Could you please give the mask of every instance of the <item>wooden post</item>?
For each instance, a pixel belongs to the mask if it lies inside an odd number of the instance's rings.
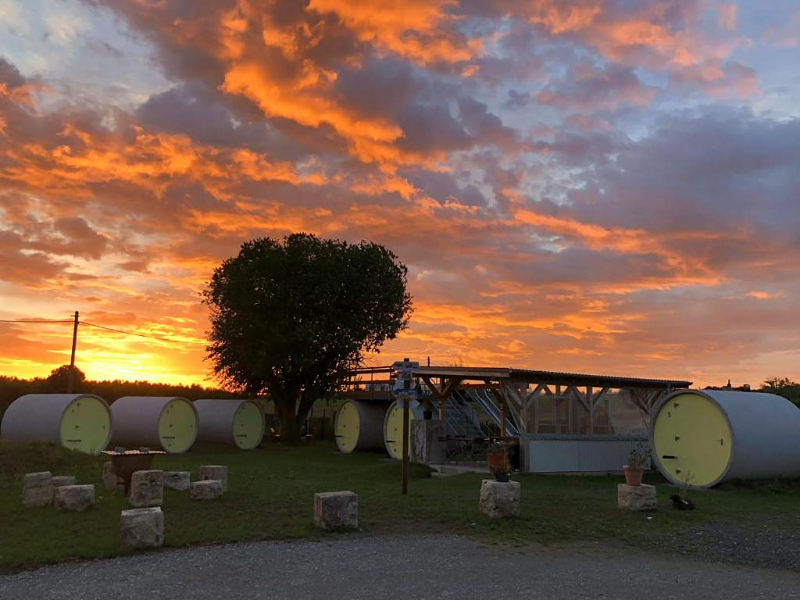
[[[404,496],[408,492],[409,466],[409,421],[410,405],[409,398],[410,380],[406,379],[404,383],[405,390],[403,396],[403,428],[402,451],[402,488],[401,492]]]
[[[445,421],[446,413],[446,409],[445,405],[448,398],[442,393],[439,399],[439,420],[443,422]],[[440,387],[443,391],[445,388],[445,382],[444,378],[440,378]]]
[[[72,343],[70,365],[68,376],[68,388],[67,393],[73,393],[74,389],[74,377],[75,359],[79,318],[79,312],[75,310],[74,317],[74,322]]]
[[[501,415],[501,437],[504,438],[507,436],[506,421],[506,403],[504,398],[500,401]]]

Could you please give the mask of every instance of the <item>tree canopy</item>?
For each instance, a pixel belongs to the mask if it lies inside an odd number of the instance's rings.
[[[282,422],[282,434],[287,441],[297,440],[300,425],[316,400],[330,394],[341,382],[348,371],[361,363],[364,352],[378,352],[382,344],[406,327],[411,310],[411,298],[406,289],[407,269],[390,250],[370,241],[352,245],[344,241],[321,239],[311,234],[293,234],[280,241],[269,238],[254,239],[243,244],[238,255],[225,261],[215,271],[204,293],[204,302],[211,308],[211,326],[207,351],[217,377],[227,386],[252,394],[268,393]]]
[[[70,371],[72,370],[73,374],[73,392],[78,393],[85,392],[86,375],[77,366],[63,365],[52,370],[50,374],[44,381],[42,389],[43,393],[64,393],[68,392],[69,386]]]
[[[800,407],[800,384],[786,377],[774,377],[765,380],[763,385],[760,391],[776,394],[784,397]]]

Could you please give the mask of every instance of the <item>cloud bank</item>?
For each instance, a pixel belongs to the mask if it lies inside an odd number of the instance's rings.
[[[209,369],[202,356],[206,316],[198,295],[212,270],[246,239],[305,231],[354,241],[369,239],[388,245],[409,265],[416,310],[410,329],[372,360],[378,365],[402,356],[431,357],[434,363],[482,364],[693,379],[701,383],[799,375],[800,329],[792,309],[800,287],[799,119],[760,108],[776,77],[747,63],[758,52],[785,52],[793,46],[751,37],[741,29],[743,6],[715,2],[590,0],[372,2],[227,0],[223,1],[77,0],[46,19],[18,4],[13,29],[43,32],[40,66],[15,64],[21,37],[0,46],[0,132],[0,318],[65,316],[77,308],[91,321],[173,340],[136,338],[83,329],[78,360],[90,377],[127,377],[169,381],[202,381]],[[0,327],[0,372],[38,375],[66,361],[69,333],[62,328]],[[52,66],[96,55],[97,73]],[[784,18],[776,11],[773,32]]]

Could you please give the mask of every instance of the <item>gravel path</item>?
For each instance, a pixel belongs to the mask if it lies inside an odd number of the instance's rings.
[[[417,536],[383,537],[354,535],[333,537],[321,542],[265,542],[196,547],[148,553],[114,559],[66,564],[0,577],[0,596],[3,600],[28,599],[138,600],[145,599],[199,600],[224,598],[249,599],[298,599],[319,598],[409,600],[438,598],[459,600],[494,598],[554,599],[615,598],[623,599],[742,598],[800,598],[800,574],[653,555],[602,546],[552,548],[532,547],[521,548],[485,547],[456,536]]]
[[[709,560],[770,568],[776,568],[800,572],[800,531],[796,522],[792,522],[784,516],[778,519],[769,519],[750,515],[745,523],[726,521],[710,521],[691,527],[673,537],[672,549],[682,554],[697,556]]]

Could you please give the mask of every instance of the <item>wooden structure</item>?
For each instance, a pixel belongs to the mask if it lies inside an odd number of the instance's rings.
[[[448,399],[456,389],[481,389],[491,393],[504,418],[500,419],[501,435],[506,436],[505,417],[510,416],[520,434],[553,434],[592,435],[617,434],[611,421],[612,406],[626,405],[638,413],[634,415],[646,427],[651,408],[666,395],[677,389],[689,388],[691,381],[607,376],[524,369],[489,367],[455,367],[421,366],[415,370],[415,375],[424,384],[424,388],[438,404],[440,420],[445,421]],[[384,395],[389,399],[392,381],[390,367],[379,367],[355,370],[342,393],[343,397],[371,397],[377,399]]]

